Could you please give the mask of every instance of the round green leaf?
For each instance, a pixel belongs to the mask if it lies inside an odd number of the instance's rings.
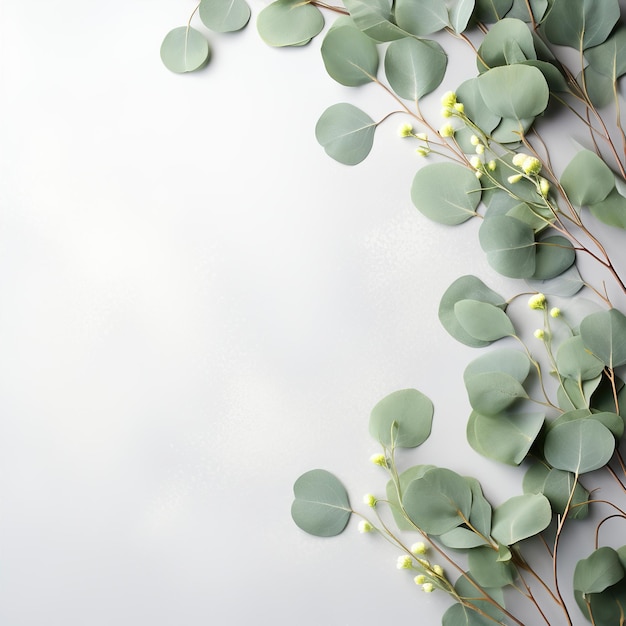
[[[485,373],[501,372],[505,373],[514,378],[517,382],[522,383],[525,381],[530,371],[531,362],[527,354],[519,350],[508,348],[500,348],[502,349],[493,350],[475,359],[469,363],[465,370],[463,375],[464,381],[467,385],[468,380],[477,375]]]
[[[529,278],[535,274],[536,264],[536,247],[534,231],[528,224],[507,215],[499,215],[483,221],[479,231],[479,239],[482,249],[486,252],[487,260],[492,267],[502,275],[514,278]]]
[[[391,3],[387,0],[344,0],[344,5],[348,10],[356,26],[363,32],[374,40],[382,42],[391,41],[406,37],[408,34],[396,25],[392,20]]]
[[[420,212],[433,221],[448,225],[456,225],[466,221],[476,215],[476,211],[481,199],[481,185],[472,170],[455,163],[442,162],[430,164],[419,169],[414,178],[411,189],[411,196],[413,203]]]
[[[615,308],[610,310],[593,313],[584,318],[580,325],[580,331],[583,343],[590,352],[603,361],[605,365],[611,369],[626,364],[626,316]]]
[[[442,626],[493,626],[494,620],[479,613],[457,602],[448,608],[442,617]]]
[[[458,603],[451,606],[442,618],[442,626],[493,626],[495,622],[505,622],[506,618],[498,605],[503,608],[505,604],[504,592],[499,588],[486,588],[482,589],[496,604],[488,600],[477,599],[475,583],[470,573],[466,572],[459,577],[455,584],[455,590],[459,598],[463,599],[473,607],[480,609],[481,613],[477,613],[473,610]]]
[[[543,31],[548,40],[552,43],[572,47],[579,50],[599,45],[605,41],[620,17],[620,10],[618,0],[567,0],[555,0],[543,24]]]
[[[556,354],[556,363],[558,371],[561,375],[578,381],[589,380],[595,378],[601,374],[604,368],[604,363],[592,354],[586,349],[580,336],[574,336],[564,341],[559,347]]]
[[[438,313],[439,319],[448,333],[458,341],[471,347],[483,347],[488,345],[492,342],[476,339],[470,335],[459,322],[454,311],[455,304],[462,300],[470,300],[486,302],[500,308],[505,308],[506,304],[505,300],[498,294],[485,285],[480,279],[470,274],[459,278],[450,285],[441,298]]]
[[[588,557],[579,561],[575,567],[573,583],[575,589],[585,594],[599,593],[623,579],[625,575],[618,553],[611,547],[605,546],[597,549]]]
[[[489,23],[493,23],[505,17],[513,5],[513,0],[476,0],[475,16],[478,21]]]
[[[329,75],[339,83],[348,86],[358,86],[371,82],[376,78],[379,62],[379,57],[376,43],[369,37],[357,29],[349,26],[344,26],[331,29],[324,38],[321,48],[322,59]]]
[[[475,0],[457,0],[450,9],[449,13],[449,17],[452,29],[458,34],[464,32],[467,27],[473,13],[475,6]]]
[[[477,58],[478,69],[482,72],[489,68],[506,65],[531,59],[536,59],[537,57],[531,32],[526,24],[519,19],[504,18],[495,24],[486,34],[479,48]],[[521,61],[513,61],[511,57],[512,49],[512,43],[516,45],[522,56]]]
[[[522,540],[533,536],[543,531],[550,524],[552,517],[552,511],[548,499],[541,494],[523,494],[509,499],[494,509],[492,527],[492,536],[501,544],[510,546]]]
[[[541,239],[537,242],[535,261],[535,272],[533,278],[541,280],[545,280],[553,278],[561,274],[569,268],[575,262],[576,254],[570,241],[564,237],[560,236],[548,236]]]
[[[569,502],[570,510],[567,516],[576,519],[584,519],[588,514],[589,508],[588,501],[590,496],[588,491],[578,482],[575,482],[575,478],[573,473],[553,468],[551,468],[546,477],[542,492],[549,499],[553,512],[562,516]],[[574,493],[570,500],[570,495],[573,489]]]
[[[598,72],[606,75],[614,82],[617,78],[626,73],[626,27],[620,26],[615,31],[605,42],[595,47],[585,50],[584,55],[591,67]]]
[[[491,416],[497,415],[520,398],[529,398],[522,385],[514,378],[508,374],[501,372],[485,372],[473,376],[466,381],[466,387],[470,404],[474,410],[484,415]]]
[[[615,187],[605,199],[597,203],[589,205],[589,209],[593,216],[602,222],[611,226],[626,229],[626,199]]]
[[[597,420],[585,419],[563,423],[553,428],[547,433],[544,445],[544,452],[546,460],[555,468],[581,474],[601,468],[608,463],[614,453],[615,441],[612,432]]]
[[[199,7],[199,16],[205,26],[210,29],[217,32],[231,32],[240,30],[246,26],[250,18],[251,12],[246,0],[201,0]]]
[[[409,448],[421,445],[430,435],[434,408],[430,399],[416,389],[406,389],[391,393],[376,404],[371,413],[369,423],[369,433],[384,446],[391,447],[393,443],[396,447]]]
[[[540,114],[546,109],[549,98],[549,89],[545,78],[540,70],[533,66],[517,64],[508,66],[496,67],[487,71],[478,78],[478,82],[483,98],[487,105],[493,112],[502,117],[518,120],[533,118]]]
[[[438,537],[438,541],[447,547],[459,550],[464,550],[481,546],[487,545],[486,539],[475,533],[467,528],[459,526],[446,533],[443,534]]]
[[[421,0],[418,3],[413,0],[395,0],[395,16],[397,25],[402,29],[418,37],[422,37],[439,31],[449,26],[448,12],[445,4],[439,0]]]
[[[512,18],[520,19],[526,22],[531,22],[531,17],[529,13],[529,4],[535,23],[540,23],[548,7],[548,0],[515,0],[511,9],[507,14],[507,17]]]
[[[171,30],[166,36],[162,43],[160,51],[161,60],[170,71],[177,73],[191,72],[201,68],[208,62],[210,55],[209,44],[205,37],[195,29],[183,26]]]
[[[397,489],[393,480],[388,480],[386,487],[386,494],[394,520],[399,530],[415,530],[414,526],[406,518],[401,508]],[[410,468],[399,474],[398,478],[400,495],[402,495],[410,483],[414,480],[423,476],[429,470],[436,466],[430,465],[418,465]]]
[[[501,414],[496,416],[486,416],[473,411],[469,419],[466,432],[468,442],[473,449],[483,456],[510,465],[519,465],[526,457],[532,445],[539,434],[544,422],[544,415],[540,413]]]
[[[324,17],[318,8],[309,3],[298,0],[276,0],[260,11],[257,20],[257,29],[262,39],[270,46],[279,47],[299,45],[307,42],[320,33],[324,25]]]
[[[580,291],[583,287],[584,283],[576,266],[572,265],[570,268],[560,275],[554,278],[545,280],[526,280],[529,287],[535,291],[543,293],[547,295],[552,295],[564,297],[571,297]]]
[[[376,124],[366,113],[349,103],[338,103],[328,108],[321,116],[316,126],[315,131],[317,140],[329,156],[345,165],[356,165],[365,159],[372,149]]]
[[[605,199],[615,186],[614,174],[604,161],[593,152],[585,149],[576,154],[565,169],[561,177],[561,183],[571,202],[578,206],[598,203]]]
[[[489,303],[472,300],[461,300],[456,303],[454,307],[454,313],[459,323],[466,332],[476,339],[484,341],[495,341],[502,338],[515,335],[515,329],[510,319],[502,309]]]
[[[385,56],[384,64],[386,77],[395,93],[401,97],[414,101],[431,92],[439,86],[445,74],[447,62],[447,56],[439,44],[435,42],[408,37],[389,44]]]
[[[497,127],[501,120],[501,117],[489,109],[486,104],[480,90],[477,77],[473,77],[463,82],[456,90],[457,100],[464,104],[464,111],[465,115],[487,134]]]
[[[403,505],[409,517],[417,527],[429,534],[439,535],[447,532],[467,521],[471,513],[472,494],[470,486],[464,478],[451,470],[444,468],[436,468],[428,471],[421,477],[410,483],[403,497]]]
[[[340,534],[345,528],[352,512],[347,492],[342,483],[332,474],[326,470],[316,469],[307,472],[298,478],[293,486],[295,498],[291,510],[293,520],[301,529],[310,534],[323,537],[328,537]]]
[[[514,565],[509,561],[504,561],[500,560],[499,552],[490,547],[479,547],[469,551],[468,556],[468,562],[469,570],[472,576],[479,585],[491,588],[507,586],[515,581],[517,577],[517,571]]]

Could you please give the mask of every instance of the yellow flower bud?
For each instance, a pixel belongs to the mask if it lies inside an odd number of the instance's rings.
[[[512,160],[513,165],[520,167],[521,167],[524,162],[531,155],[528,155],[524,153],[519,153],[515,154]]]
[[[387,467],[387,460],[384,454],[380,453],[376,454],[375,454],[370,457],[370,461],[374,464],[383,467]]]
[[[431,583],[427,583],[429,582],[422,584],[422,590],[426,593],[430,593],[434,591],[434,585]]]
[[[410,548],[410,550],[413,554],[418,555],[422,555],[426,553],[427,551],[427,546],[422,542],[417,542],[413,544],[412,544]]]
[[[487,164],[487,169],[488,167],[489,171],[495,171],[497,164],[495,160],[490,160]]]
[[[455,131],[453,127],[450,123],[447,123],[442,126],[439,131],[440,135],[445,138],[449,138],[454,136]]]
[[[460,102],[456,102],[453,107],[456,112],[463,114],[464,112],[464,104]]]
[[[412,559],[407,555],[403,555],[397,558],[397,568],[400,569],[412,569],[413,565]]]
[[[522,174],[515,174],[517,175],[512,175],[507,178],[507,180],[510,184],[514,184],[518,182],[523,178]]]
[[[376,506],[377,500],[375,496],[371,494],[368,493],[363,496],[363,501],[367,506],[372,507],[372,508]]]
[[[445,107],[453,107],[457,101],[455,92],[449,91],[442,96],[441,100],[441,104]]]
[[[547,197],[550,189],[550,184],[545,178],[541,178],[539,182],[539,189],[541,194],[544,198]]]
[[[373,527],[369,522],[365,520],[361,520],[358,525],[358,531],[363,534],[371,532],[373,529]]]
[[[413,128],[411,124],[409,123],[405,123],[400,126],[398,130],[398,133],[400,137],[408,137],[413,135]]]
[[[545,331],[542,329],[536,329],[533,334],[534,334],[534,337],[540,340],[543,340],[545,337]]]
[[[537,293],[529,298],[528,303],[529,308],[535,310],[542,310],[546,308],[546,296],[542,293]]]
[[[561,316],[561,310],[557,307],[553,307],[550,311],[550,316],[553,318],[557,318]]]
[[[523,170],[526,174],[533,175],[538,174],[541,170],[542,166],[540,161],[536,157],[529,156],[522,162],[521,166]]]
[[[415,584],[419,585],[423,585],[427,580],[425,575],[421,574],[416,576],[415,575],[414,580]]]

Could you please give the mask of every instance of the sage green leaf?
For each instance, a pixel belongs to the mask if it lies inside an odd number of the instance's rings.
[[[171,30],[163,40],[160,50],[161,61],[171,71],[177,73],[184,73],[194,71],[203,67],[208,62],[210,55],[210,50],[208,42],[204,36],[194,28],[182,26]]]
[[[479,340],[486,341],[495,341],[502,338],[515,335],[515,329],[510,319],[502,309],[489,303],[472,300],[459,300],[454,307],[454,313],[459,323],[464,330],[473,337]]]
[[[345,26],[339,28],[331,29],[324,38],[321,48],[322,59],[329,75],[339,83],[348,86],[357,86],[366,84],[373,81],[376,77],[379,63],[379,57],[376,42],[356,28]]]
[[[544,16],[548,7],[548,0],[515,0],[511,9],[507,14],[507,17],[512,18],[520,19],[526,22],[531,22],[531,16],[529,12],[529,5],[535,22],[540,23]]]
[[[576,258],[576,254],[570,241],[564,237],[560,236],[548,236],[541,239],[537,242],[535,261],[535,271],[533,278],[541,280],[545,280],[553,278],[561,274],[574,264]]]
[[[446,533],[443,534],[438,537],[439,542],[449,548],[460,550],[465,550],[481,546],[488,545],[486,539],[477,534],[468,528],[459,526]]]
[[[548,500],[543,494],[524,494],[510,498],[493,510],[492,535],[500,544],[510,546],[522,540],[536,535],[544,530],[550,524],[552,517],[552,510]]]
[[[593,622],[595,626],[614,626],[619,624],[623,621],[624,611],[624,606],[626,606],[626,581],[623,577],[623,579],[599,593],[594,593],[585,595],[574,588],[574,597],[581,611],[586,618],[591,621],[591,614],[593,617]]]
[[[489,23],[497,22],[507,14],[513,5],[513,0],[476,0],[475,18],[479,21]]]
[[[599,411],[593,412],[588,408],[566,411],[548,425],[549,430],[563,423],[581,419],[589,419],[598,421],[611,431],[615,438],[619,440],[623,434],[625,426],[623,418],[619,415],[611,411]]]
[[[264,42],[273,47],[281,47],[298,45],[307,42],[320,33],[324,26],[324,18],[319,9],[308,2],[302,2],[298,0],[276,0],[260,11],[257,20],[257,29]]]
[[[527,60],[522,63],[530,66],[535,67],[541,71],[548,84],[549,90],[552,93],[566,93],[570,91],[565,77],[561,72],[553,63],[541,60]]]
[[[506,619],[502,610],[505,606],[505,598],[502,588],[488,588],[482,587],[482,591],[496,603],[486,600],[477,599],[477,590],[474,584],[478,584],[472,577],[469,572],[465,572],[457,580],[454,585],[457,595],[471,605],[492,618],[486,622],[480,621],[474,621],[472,616],[475,612],[468,608],[469,615],[467,618],[458,611],[459,622],[453,620],[451,615],[450,621],[444,623],[443,626],[457,626],[457,624],[467,624],[470,626],[483,626],[483,624],[489,624],[493,626],[494,622],[505,622]],[[480,619],[487,619],[477,614]],[[462,619],[469,619],[466,623]]]
[[[583,381],[582,386],[578,380],[563,378],[561,384],[557,390],[557,401],[559,406],[562,410],[567,411],[578,409],[589,409],[591,397],[595,391],[603,378],[599,375],[597,378]]]
[[[483,347],[489,345],[490,341],[478,340],[470,335],[459,322],[454,311],[455,304],[462,300],[470,300],[486,302],[500,308],[505,308],[506,304],[503,298],[484,284],[480,279],[470,274],[459,278],[452,283],[444,293],[441,299],[438,312],[439,319],[446,331],[458,341],[471,347]]]
[[[204,25],[211,30],[218,32],[232,32],[240,30],[246,26],[249,21],[251,13],[249,6],[245,0],[201,0],[199,7],[199,16]]]
[[[618,190],[614,188],[605,199],[597,203],[588,205],[589,210],[594,217],[604,223],[611,226],[626,229],[626,198],[620,194]]]
[[[338,103],[330,107],[322,114],[315,128],[316,139],[330,157],[346,165],[356,165],[365,159],[372,149],[376,124],[366,113],[349,103]]]
[[[588,150],[582,150],[576,154],[565,169],[561,177],[561,183],[571,202],[578,206],[598,203],[605,199],[615,186],[613,173],[603,160],[594,153]]]
[[[480,533],[484,537],[489,537],[491,532],[492,514],[492,508],[490,504],[485,498],[479,481],[474,478],[468,477],[464,477],[470,486],[472,493],[472,505],[470,513],[470,521],[471,527]]]
[[[419,169],[413,180],[411,190],[411,198],[416,208],[427,217],[436,222],[448,225],[456,225],[466,221],[476,215],[476,210],[481,200],[481,187],[480,183],[471,169],[455,163],[443,162],[429,164]],[[454,180],[454,184],[449,183]]]
[[[602,412],[613,412],[616,410],[615,399],[615,394],[613,385],[607,377],[602,377],[601,382],[593,393],[591,404],[593,409]],[[621,417],[624,419],[626,414],[626,386],[621,378],[615,377],[614,383],[617,394],[617,401]]]
[[[503,214],[483,221],[479,231],[479,241],[482,248],[486,253],[487,260],[492,267],[502,275],[513,278],[529,278],[535,274],[536,264],[536,257],[535,238],[533,229],[523,222]]]
[[[548,207],[540,207],[532,206],[527,203],[519,203],[504,213],[509,216],[517,219],[527,224],[536,232],[543,230],[554,221],[554,215]],[[539,265],[542,247],[538,246],[536,250],[536,264]],[[535,273],[536,277],[540,270],[536,266]],[[562,238],[567,244],[568,239]]]
[[[450,9],[449,13],[449,17],[452,29],[458,34],[464,32],[470,20],[475,8],[475,0],[457,0]]]
[[[439,31],[449,26],[448,12],[445,4],[439,0],[421,0],[418,3],[413,0],[395,0],[395,16],[397,25],[402,29],[413,35],[419,37],[423,37]]]
[[[464,104],[464,111],[465,115],[487,134],[497,127],[502,118],[489,109],[486,104],[480,90],[477,76],[463,82],[456,90],[457,100]]]
[[[495,416],[486,416],[473,411],[468,421],[466,432],[468,442],[473,449],[483,456],[510,465],[519,465],[527,456],[544,423],[544,415],[540,413],[505,413]]]
[[[556,354],[556,364],[560,375],[580,382],[584,380],[594,379],[601,374],[604,368],[604,363],[585,348],[582,338],[579,336],[574,336],[564,341],[559,347]]]
[[[626,73],[626,27],[622,25],[618,27],[606,41],[595,47],[585,50],[584,55],[590,66],[596,71],[607,76],[614,82],[617,78]]]
[[[586,594],[599,593],[623,579],[625,574],[617,552],[611,547],[605,546],[597,549],[587,558],[579,560],[574,571],[573,585],[576,590]]]
[[[395,93],[401,97],[414,101],[431,92],[439,86],[445,74],[447,62],[447,56],[441,46],[435,42],[408,37],[397,41],[390,43],[386,51],[384,64],[386,77]]]
[[[456,602],[446,610],[442,617],[442,626],[493,626],[494,620],[481,614],[470,608],[458,602]],[[475,597],[476,593],[471,597]]]
[[[572,265],[569,269],[559,276],[546,280],[528,280],[526,281],[530,288],[538,292],[544,293],[546,295],[551,295],[565,297],[571,297],[580,291],[584,285],[584,283],[576,266]]]
[[[576,420],[561,424],[548,431],[544,444],[544,452],[546,460],[555,468],[581,474],[601,468],[609,462],[613,454],[615,446],[615,440],[612,433],[602,424],[595,420]]]
[[[513,583],[517,577],[517,571],[512,562],[499,560],[499,552],[490,547],[479,547],[469,551],[468,556],[468,564],[470,573],[479,585],[490,588],[503,587]]]
[[[576,80],[579,85],[587,95],[595,107],[602,108],[607,106],[616,100],[616,84],[614,80],[599,72],[591,66],[587,66],[577,77]]]
[[[489,352],[475,359],[465,368],[463,376],[465,384],[473,377],[480,374],[498,372],[505,373],[512,377],[519,383],[523,383],[529,375],[531,363],[529,358],[525,352],[510,348],[501,348]]]
[[[369,431],[372,437],[379,441],[384,447],[391,447],[412,448],[420,445],[430,436],[434,408],[430,399],[416,389],[405,389],[391,393],[376,404],[371,413],[369,423]]]
[[[526,391],[520,383],[513,377],[503,372],[487,372],[472,376],[466,383],[466,387],[470,404],[474,410],[483,415],[490,416],[496,416],[520,398],[528,398]]]
[[[468,520],[470,515],[472,499],[471,489],[466,480],[461,476],[451,470],[444,468],[435,468],[426,472],[422,477],[411,482],[405,492],[403,499],[404,507],[409,517],[415,524],[419,528],[428,534],[440,535],[450,531]]]
[[[543,24],[543,31],[548,40],[553,44],[564,45],[580,50],[599,45],[605,41],[620,17],[620,10],[618,0],[604,0],[600,3],[596,0],[555,0]]]
[[[491,134],[492,140],[502,144],[511,144],[520,145],[521,138],[526,135],[528,131],[533,125],[535,118],[528,118],[520,120],[509,118],[503,118]],[[510,147],[514,150],[514,145]]]
[[[580,483],[575,481],[575,477],[573,473],[553,468],[552,467],[549,471],[544,484],[542,492],[550,502],[551,507],[555,514],[562,515],[565,511],[569,503],[570,509],[567,516],[574,519],[584,519],[589,514],[589,506],[588,502],[590,494]],[[572,496],[572,488],[574,492]]]
[[[517,64],[508,66],[494,67],[479,76],[478,82],[481,93],[487,105],[493,112],[502,117],[519,120],[535,117],[543,112],[547,107],[549,98],[549,87],[540,69],[527,65]]]
[[[293,488],[295,497],[291,510],[291,514],[294,521],[301,529],[310,534],[323,537],[328,537],[340,534],[345,528],[352,512],[347,492],[342,483],[330,472],[320,469],[307,471],[296,480]]]
[[[399,493],[393,480],[388,481],[386,487],[386,493],[390,506],[391,511],[398,529],[406,531],[416,531],[415,527],[405,516],[401,508],[401,498],[409,484],[414,480],[423,476],[427,472],[436,466],[425,464],[412,467],[399,474],[398,478],[399,488]]]
[[[594,313],[584,318],[580,325],[580,331],[583,343],[590,352],[603,361],[606,366],[612,369],[626,363],[626,316],[616,309]]]
[[[519,19],[504,18],[493,25],[484,37],[477,54],[477,64],[479,72],[483,72],[490,68],[537,58],[532,35],[527,25]],[[511,43],[516,43],[517,49],[521,53],[521,57],[515,60],[511,59]]]
[[[387,0],[345,0],[344,4],[350,13],[355,25],[363,32],[374,40],[382,42],[391,41],[406,37],[408,34],[396,25],[393,21],[391,7],[391,3]]]

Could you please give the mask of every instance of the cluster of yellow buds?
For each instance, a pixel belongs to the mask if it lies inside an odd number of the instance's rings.
[[[442,96],[441,101],[442,106],[441,113],[442,118],[460,117],[464,117],[464,107],[463,103],[457,101],[456,93],[452,91],[448,91]],[[440,136],[444,138],[450,138],[454,136],[455,132],[454,126],[448,122],[443,125],[439,130]]]
[[[428,142],[428,138],[427,134],[422,132],[416,133],[413,127],[410,123],[403,123],[398,129],[398,135],[403,138],[412,137],[424,142],[425,143],[416,149],[416,153],[420,156],[424,157],[431,153],[431,149]]]
[[[523,178],[527,178],[534,181],[538,191],[543,198],[547,198],[550,191],[550,185],[549,181],[539,175],[542,169],[542,163],[538,158],[524,153],[516,153],[512,160],[513,165],[520,168],[522,173],[513,175],[508,177],[508,182],[511,184],[518,182]]]

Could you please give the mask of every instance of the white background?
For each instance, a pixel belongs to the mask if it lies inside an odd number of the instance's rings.
[[[273,50],[262,43],[253,26],[236,35],[209,35],[214,58],[203,72],[180,76],[163,68],[159,56],[160,41],[170,29],[185,24],[196,3],[191,0],[80,1],[0,0],[0,622],[8,626],[102,626],[239,624],[358,625],[397,621],[437,624],[448,601],[439,594],[425,595],[395,565],[396,551],[376,537],[358,535],[354,519],[341,537],[323,541],[304,534],[291,522],[292,483],[302,472],[320,466],[335,472],[348,487],[356,508],[365,492],[383,493],[384,477],[367,459],[378,449],[366,430],[370,410],[385,394],[414,386],[433,399],[436,409],[432,438],[405,462],[435,462],[489,481],[484,491],[495,502],[520,490],[521,473],[481,459],[465,442],[464,428],[469,409],[461,379],[464,366],[478,354],[451,339],[436,320],[439,297],[460,274],[476,273],[507,298],[521,288],[490,270],[478,245],[473,223],[451,230],[426,221],[411,204],[408,187],[420,162],[411,146],[397,137],[400,115],[379,126],[371,158],[352,169],[328,159],[313,137],[320,112],[337,101],[352,101],[379,118],[395,106],[372,86],[353,91],[336,84],[324,73],[317,42],[298,50]],[[473,73],[473,59],[465,52],[430,102],[436,117],[440,95]],[[264,4],[252,2],[254,17]]]

